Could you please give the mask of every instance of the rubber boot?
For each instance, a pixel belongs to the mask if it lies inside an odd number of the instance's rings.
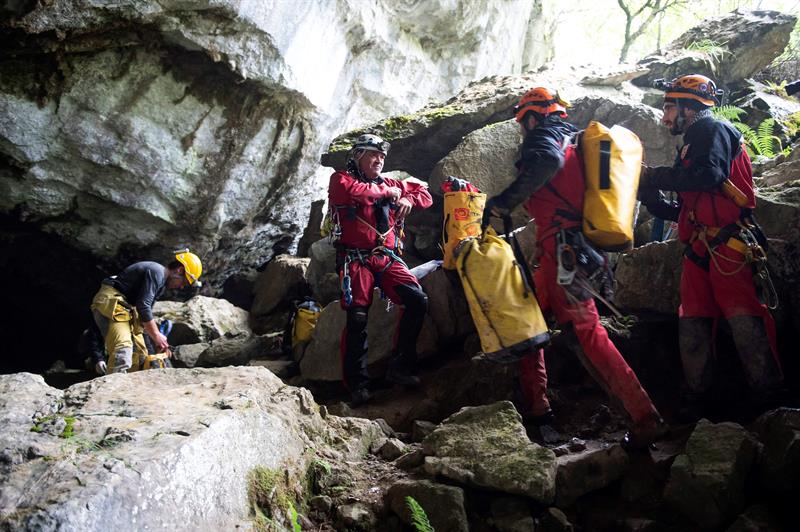
[[[772,351],[763,319],[758,316],[736,316],[728,319],[735,345],[743,367],[748,384],[758,400],[768,402],[770,398],[779,392],[782,386],[782,373],[778,363]]]
[[[679,319],[679,340],[681,360],[686,381],[691,393],[697,395],[701,395],[708,391],[713,383],[714,377],[715,361],[713,353],[713,332],[714,318],[687,317]]]
[[[367,309],[363,307],[354,307],[347,310],[347,321],[342,340],[343,357],[342,362],[342,369],[345,383],[351,394],[355,394],[358,390],[366,390],[369,383],[369,374],[367,370]]]
[[[415,374],[417,367],[417,358],[416,343],[422,328],[424,318],[427,308],[427,297],[420,287],[414,286],[401,285],[396,287],[396,291],[401,298],[404,307],[399,320],[396,342],[398,354],[393,357],[389,364],[386,375],[386,380],[393,383],[412,388],[416,388],[421,385],[421,381]]]

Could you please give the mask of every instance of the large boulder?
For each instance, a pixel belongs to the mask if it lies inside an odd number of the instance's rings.
[[[629,459],[627,454],[618,443],[611,445],[591,442],[585,450],[557,457],[556,498],[556,505],[561,508],[566,508],[572,505],[578,498],[587,493],[607,486],[622,476],[628,468]]]
[[[464,136],[485,126],[508,120],[513,107],[527,90],[538,85],[558,87],[569,100],[584,96],[600,95],[613,99],[624,98],[623,92],[615,87],[596,85],[577,85],[574,80],[589,69],[563,70],[546,70],[514,76],[491,76],[471,83],[455,96],[445,102],[433,103],[412,114],[395,116],[336,137],[322,157],[322,164],[336,168],[344,168],[348,151],[357,137],[366,131],[381,135],[392,143],[391,151],[386,160],[385,171],[402,170],[420,178],[426,178],[430,176],[435,165],[461,142]]]
[[[673,463],[664,493],[665,502],[689,520],[704,529],[715,529],[735,516],[743,509],[745,482],[755,461],[758,445],[755,439],[739,425],[732,423],[714,424],[704,419],[699,422],[687,442],[684,454],[679,455]]]
[[[422,442],[425,455],[425,471],[432,475],[441,475],[468,486],[527,496],[541,503],[548,504],[553,501],[555,493],[556,463],[554,452],[529,441],[518,413],[510,402],[504,401],[479,407],[466,407],[449,417]]]
[[[776,120],[776,126],[772,133],[781,139],[786,141],[786,136],[783,131],[788,123],[792,121],[792,116],[800,112],[800,103],[790,98],[785,98],[773,93],[768,86],[753,80],[746,80],[745,87],[731,94],[730,103],[744,110],[746,115],[741,116],[740,120],[756,130],[765,119],[772,118]]]
[[[639,311],[652,311],[667,314],[677,314],[680,303],[679,285],[682,268],[682,260],[684,245],[675,239],[662,242],[653,242],[629,251],[620,255],[615,272],[616,286],[614,301],[621,308]]]
[[[300,361],[300,372],[305,380],[341,380],[340,343],[341,334],[346,322],[346,313],[341,307],[338,301],[334,301],[325,307],[319,317],[312,338]],[[381,300],[376,289],[370,309],[367,328],[368,344],[368,365],[389,359],[393,351],[394,339],[399,317],[400,309],[395,305],[387,312],[387,300]],[[437,350],[437,339],[436,330],[427,315],[417,343],[418,354],[422,357],[433,355]]]
[[[170,319],[173,323],[173,329],[169,336],[170,342],[174,345],[191,344],[210,341],[226,336],[251,335],[251,331],[248,322],[248,312],[232,304],[226,300],[203,296],[195,296],[186,302],[160,301],[154,305],[153,312],[155,319]]]
[[[772,60],[783,52],[787,45],[796,21],[794,16],[774,11],[738,11],[719,17],[705,20],[668,44],[661,53],[649,56],[639,61],[638,65],[650,69],[646,75],[636,78],[633,82],[641,86],[649,86],[655,78],[671,79],[680,75],[691,73],[705,74],[723,85],[752,76],[770,64]],[[724,48],[723,56],[717,59],[701,51],[690,51],[690,45],[710,41]]]
[[[257,278],[253,289],[254,297],[250,312],[250,317],[255,327],[261,317],[269,314],[280,307],[286,307],[292,300],[301,299],[305,296],[310,294],[310,289],[306,280],[306,274],[310,260],[306,258],[299,258],[287,255],[279,255],[270,262]]]
[[[377,424],[364,420],[323,417],[308,390],[287,387],[264,368],[227,368],[208,370],[186,369],[149,371],[105,376],[61,391],[46,386],[38,375],[20,374],[0,376],[0,421],[4,428],[0,437],[3,460],[0,469],[0,513],[5,527],[15,530],[103,530],[164,529],[227,530],[251,525],[253,511],[266,511],[264,504],[274,504],[272,517],[285,523],[286,500],[294,501],[296,508],[305,495],[305,478],[315,451],[332,459],[357,460],[381,433]],[[281,490],[289,498],[271,501],[273,490]]]
[[[641,139],[644,149],[644,161],[651,166],[671,165],[674,161],[675,154],[676,138],[670,134],[667,129],[660,125],[661,112],[636,100],[632,97],[620,93],[609,96],[587,96],[575,100],[569,111],[569,121],[580,129],[584,128],[592,121],[598,121],[609,127],[616,125],[624,127],[634,132]]]
[[[340,286],[338,274],[336,270],[336,250],[327,237],[313,243],[310,247],[310,260],[307,271],[307,278],[310,285],[313,297],[322,305],[326,305],[340,297]]]
[[[237,270],[230,263],[256,267],[291,245],[303,228],[308,204],[319,196],[315,174],[319,150],[334,130],[397,112],[410,112],[430,99],[450,96],[474,78],[541,65],[551,53],[532,38],[545,24],[547,10],[522,0],[493,0],[461,9],[454,20],[448,2],[436,1],[412,7],[381,0],[376,4],[347,0],[298,7],[289,1],[268,5],[246,5],[230,0],[215,1],[213,10],[203,3],[146,4],[131,0],[76,9],[71,0],[57,0],[43,7],[28,2],[0,21],[4,34],[12,35],[2,53],[0,104],[2,154],[15,163],[4,169],[0,210],[22,220],[46,223],[46,229],[105,259],[150,245],[166,251],[182,242],[193,241],[210,265],[208,278],[222,281]],[[61,73],[58,84],[51,78],[57,62]],[[329,28],[324,39],[318,28]]]
[[[467,134],[457,147],[436,164],[428,180],[433,193],[441,194],[441,185],[447,177],[451,175],[466,179],[490,197],[497,195],[517,176],[514,163],[518,158],[521,139],[518,123],[514,119],[489,125]]]
[[[439,269],[422,278],[420,283],[428,298],[428,314],[436,331],[440,344],[444,345],[461,343],[471,334],[476,331],[470,313],[468,304],[459,278],[456,272],[443,269]]]
[[[412,522],[412,516],[405,497],[413,497],[425,511],[434,530],[444,532],[469,532],[469,527],[465,509],[464,490],[458,487],[435,483],[428,480],[403,480],[392,485],[386,495],[387,502],[393,512],[400,516],[401,520],[409,526]]]
[[[757,420],[754,429],[758,435],[763,447],[758,466],[758,477],[761,488],[769,493],[784,494],[795,492],[800,488],[800,409],[781,408],[777,410],[766,413]]]

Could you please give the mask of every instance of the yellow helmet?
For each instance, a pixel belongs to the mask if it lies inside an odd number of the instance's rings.
[[[176,251],[175,258],[179,262],[184,266],[186,278],[189,284],[193,284],[198,280],[202,273],[202,263],[198,256],[186,249]]]

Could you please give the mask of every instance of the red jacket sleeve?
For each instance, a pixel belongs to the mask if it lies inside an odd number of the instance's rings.
[[[335,172],[330,179],[328,191],[329,199],[330,203],[334,205],[346,205],[357,204],[370,205],[374,203],[385,196],[386,185],[365,183],[356,179],[346,172]]]
[[[432,197],[427,186],[417,182],[409,180],[402,181],[391,179],[385,179],[387,185],[397,187],[402,190],[401,198],[406,198],[410,200],[414,208],[423,209],[430,207],[432,204]]]

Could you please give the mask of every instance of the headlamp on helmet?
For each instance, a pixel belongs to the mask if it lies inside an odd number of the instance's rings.
[[[377,151],[387,155],[391,144],[375,134],[363,134],[358,137],[355,142],[352,149],[355,150]]]
[[[721,99],[724,94],[723,90],[717,88],[715,82],[706,76],[695,74],[680,76],[670,81],[662,79],[657,79],[653,81],[653,87],[665,91],[665,101],[684,100],[693,100],[705,106],[710,107],[720,104]]]

